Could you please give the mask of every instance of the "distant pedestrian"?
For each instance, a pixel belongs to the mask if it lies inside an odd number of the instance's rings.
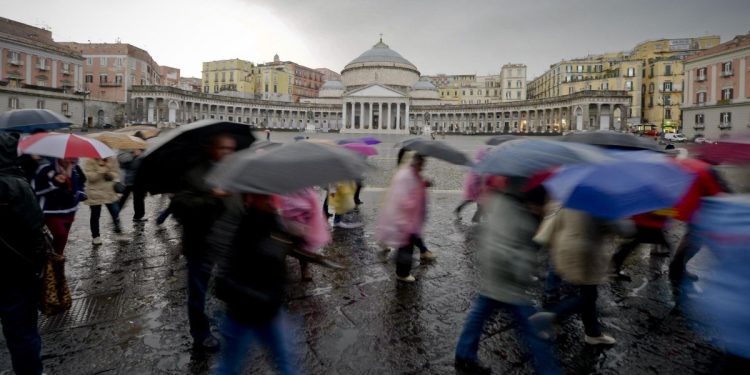
[[[215,222],[223,213],[225,206],[224,198],[226,194],[208,186],[205,180],[205,176],[213,166],[236,149],[236,140],[229,135],[216,135],[210,142],[205,160],[188,171],[182,182],[183,188],[172,197],[170,206],[175,217],[182,226],[182,246],[187,265],[188,317],[194,350],[211,352],[219,349],[219,341],[210,333],[210,323],[205,311],[206,293],[213,266],[214,260],[208,250],[209,245],[207,238]]]
[[[271,139],[271,130],[267,128],[265,129],[266,141],[270,141]]]
[[[33,188],[45,217],[45,223],[53,236],[53,248],[57,254],[63,255],[70,230],[80,203],[88,198],[83,189],[87,179],[78,164],[78,159],[53,159],[52,163],[40,167],[32,183]]]
[[[527,291],[533,287],[533,276],[537,268],[538,248],[532,240],[540,221],[541,208],[544,204],[545,194],[543,188],[539,187],[528,193],[522,193],[523,179],[514,179],[503,190],[490,192],[486,198],[487,212],[487,219],[481,229],[478,257],[481,274],[480,291],[470,311],[456,347],[455,368],[473,373],[490,373],[490,369],[481,364],[478,357],[480,339],[485,323],[493,317],[497,311],[510,316],[521,337],[520,344],[524,346],[533,359],[533,365],[537,374],[560,374],[552,349],[549,344],[540,339],[527,320],[535,311]]]
[[[12,369],[17,374],[42,374],[41,346],[42,342],[38,329],[38,307],[41,285],[39,276],[45,262],[45,249],[42,228],[44,224],[44,216],[32,190],[22,171],[18,166],[17,150],[18,136],[0,131],[0,208],[0,273],[0,320],[6,345],[10,354]]]
[[[119,168],[116,159],[111,157],[106,159],[85,159],[83,166],[83,170],[86,177],[86,191],[88,198],[85,204],[90,206],[91,213],[90,218],[90,226],[92,237],[92,243],[95,245],[101,245],[100,230],[99,223],[102,207],[104,204],[111,215],[113,222],[114,232],[118,234],[121,233],[119,217],[119,208],[118,197],[115,187],[119,180]]]
[[[386,197],[385,203],[379,214],[376,233],[378,241],[387,246],[398,249],[396,274],[399,281],[408,282],[415,282],[415,278],[411,273],[413,248],[419,244],[424,245],[421,237],[422,229],[426,219],[427,205],[426,191],[428,184],[421,175],[425,160],[422,156],[412,151],[408,151],[403,156],[403,163],[394,176]]]
[[[212,236],[217,258],[216,287],[217,297],[225,302],[226,312],[221,328],[223,344],[216,375],[244,373],[245,364],[253,342],[259,342],[270,351],[274,362],[281,374],[294,374],[298,372],[294,366],[294,357],[288,320],[282,306],[285,297],[286,279],[286,262],[287,248],[298,245],[300,240],[288,234],[280,223],[276,207],[271,196],[256,194],[243,194],[240,208],[231,207],[217,222]]]
[[[138,222],[145,221],[145,200],[146,192],[142,190],[135,185],[135,177],[141,162],[141,155],[143,150],[136,149],[132,150],[119,152],[118,159],[120,167],[124,174],[122,181],[125,188],[118,203],[119,208],[123,209],[132,192],[133,198],[133,206],[134,212],[133,221]]]

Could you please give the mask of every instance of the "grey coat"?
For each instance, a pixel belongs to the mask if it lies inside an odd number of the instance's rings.
[[[485,204],[486,210],[486,220],[483,224],[479,246],[479,258],[482,275],[480,286],[480,294],[495,300],[513,304],[530,304],[530,299],[527,291],[532,285],[533,281],[532,276],[538,265],[537,251],[538,247],[531,241],[539,225],[539,221],[522,201],[512,196],[499,193],[493,193],[488,196]]]

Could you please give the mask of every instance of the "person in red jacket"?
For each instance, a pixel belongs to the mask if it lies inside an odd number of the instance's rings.
[[[613,270],[616,277],[623,280],[630,280],[630,276],[622,271],[622,265],[629,255],[641,244],[652,244],[663,247],[662,251],[652,251],[652,255],[669,255],[671,252],[670,246],[664,235],[663,231],[666,225],[668,217],[655,212],[634,215],[632,219],[636,226],[636,234],[629,240],[620,245],[613,257]]]
[[[695,159],[674,160],[681,167],[697,175],[697,177],[682,200],[674,208],[674,218],[688,224],[687,231],[677,248],[669,268],[669,276],[675,287],[686,277],[695,281],[698,277],[686,271],[686,264],[700,249],[702,245],[692,224],[693,217],[699,208],[703,197],[712,196],[730,191],[709,163]]]

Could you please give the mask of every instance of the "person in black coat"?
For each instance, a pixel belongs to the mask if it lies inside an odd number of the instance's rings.
[[[40,292],[40,274],[45,261],[44,240],[42,232],[44,217],[35,196],[18,163],[17,152],[18,137],[14,134],[0,132],[0,223],[0,301],[0,318],[7,347],[10,353],[14,372],[18,374],[42,374],[41,341],[37,327],[38,307]]]

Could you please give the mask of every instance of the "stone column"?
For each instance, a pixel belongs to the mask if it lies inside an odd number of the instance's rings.
[[[401,117],[401,110],[400,112],[401,103],[397,103],[396,106],[396,129],[399,130],[400,130],[401,120],[400,115]]]
[[[368,120],[368,129],[372,129],[373,128],[372,124],[373,118],[373,102],[368,102],[369,107]]]
[[[341,129],[345,129],[346,128],[347,116],[347,110],[348,102],[346,101],[343,102],[342,111],[342,120]]]
[[[405,127],[407,131],[408,132],[410,128],[408,127],[410,126],[409,121],[409,117],[410,113],[409,109],[409,105],[408,102],[405,106]]]
[[[378,102],[379,115],[378,120],[378,132],[382,132],[383,122],[383,104],[382,102]]]
[[[391,130],[392,128],[392,103],[387,103],[388,111],[388,121],[387,126],[388,130]]]

